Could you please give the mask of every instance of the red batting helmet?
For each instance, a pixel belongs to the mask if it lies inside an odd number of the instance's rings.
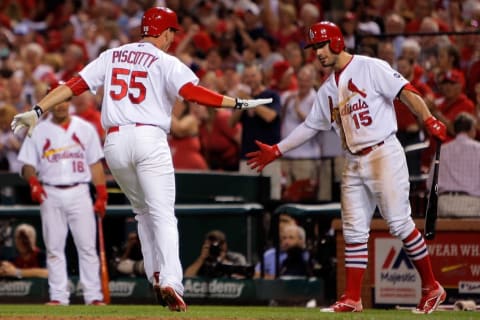
[[[164,7],[153,7],[144,12],[142,19],[141,24],[141,36],[159,36],[165,29],[171,28],[177,30],[180,28],[178,24],[177,16],[175,12],[168,8]]]
[[[332,52],[337,54],[341,52],[345,47],[343,35],[341,31],[338,26],[331,22],[326,21],[322,21],[311,26],[308,32],[308,37],[307,44],[304,48],[308,48],[318,43],[327,42],[328,40],[330,49]]]

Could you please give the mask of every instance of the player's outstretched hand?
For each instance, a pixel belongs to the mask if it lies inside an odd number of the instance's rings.
[[[237,109],[247,109],[256,107],[260,105],[264,105],[272,103],[273,99],[272,98],[256,99],[242,99],[236,98],[236,104],[234,108]]]
[[[428,117],[424,122],[425,127],[427,130],[429,134],[443,142],[447,139],[447,129],[444,123],[437,119],[433,116]]]
[[[252,152],[246,154],[247,158],[248,158],[247,163],[251,169],[257,169],[257,172],[261,172],[264,167],[282,155],[277,145],[270,146],[259,141],[255,139],[255,142],[260,150]]]
[[[11,123],[11,127],[15,135],[18,135],[23,128],[28,128],[28,136],[31,136],[33,129],[38,121],[43,112],[41,108],[35,105],[32,110],[15,115]]]
[[[98,216],[102,218],[105,216],[108,196],[107,190],[105,185],[96,185],[96,200],[94,204],[94,211]]]
[[[31,176],[29,179],[30,190],[31,192],[31,197],[32,201],[36,202],[41,204],[47,196],[47,194],[43,188],[42,184],[39,182],[36,176]]]

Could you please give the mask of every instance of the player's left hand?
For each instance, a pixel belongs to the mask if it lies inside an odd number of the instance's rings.
[[[96,200],[94,204],[94,211],[98,216],[102,218],[105,216],[106,212],[106,208],[107,204],[108,196],[107,190],[105,185],[96,185]]]
[[[28,136],[31,136],[33,129],[38,121],[43,112],[41,108],[36,105],[32,110],[15,115],[11,123],[11,127],[15,135],[19,134],[23,128],[28,128]]]
[[[438,139],[442,142],[446,141],[447,137],[447,129],[444,123],[434,117],[435,116],[431,116],[425,120],[424,124],[429,134]]]
[[[257,172],[261,172],[265,166],[281,156],[282,154],[276,145],[271,146],[263,143],[257,140],[254,141],[260,149],[260,150],[248,153],[246,155],[248,159],[247,162],[251,169],[257,169]]]
[[[272,98],[258,99],[242,99],[236,98],[236,103],[234,109],[248,109],[256,107],[260,105],[264,105],[272,103],[273,99]]]

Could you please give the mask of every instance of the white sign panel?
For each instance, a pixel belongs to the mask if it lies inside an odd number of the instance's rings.
[[[379,304],[417,304],[421,297],[421,279],[414,266],[403,249],[402,243],[400,240],[389,238],[376,238],[374,242],[375,258],[374,264],[375,284],[375,302]]]

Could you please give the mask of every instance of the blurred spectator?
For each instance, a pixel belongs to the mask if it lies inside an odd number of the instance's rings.
[[[19,173],[23,164],[17,160],[19,150],[23,141],[18,137],[14,135],[11,129],[10,124],[14,117],[17,113],[16,109],[12,106],[8,104],[0,107],[0,153],[7,159],[8,163],[8,169],[10,172]]]
[[[219,230],[212,230],[207,233],[201,248],[200,254],[196,260],[189,266],[185,269],[184,276],[189,277],[201,276],[206,277],[226,277],[224,276],[239,278],[251,277],[253,274],[253,268],[248,266],[245,256],[240,253],[229,250],[225,233]]]
[[[95,97],[89,92],[84,92],[83,94],[72,97],[71,102],[73,106],[75,111],[74,113],[81,118],[91,123],[95,128],[98,134],[101,141],[103,142],[105,137],[105,132],[102,126],[101,121],[101,112],[97,109]]]
[[[404,148],[410,145],[418,143],[424,140],[424,134],[421,125],[418,120],[407,106],[399,99],[395,99],[394,104],[398,127],[397,136],[400,142]],[[434,97],[433,92],[428,85],[418,80],[413,78],[414,63],[413,60],[403,56],[400,56],[397,61],[397,69],[418,91],[427,105],[431,108],[434,102]],[[408,170],[410,175],[416,175],[421,173],[421,150],[406,153]]]
[[[278,48],[284,48],[290,42],[294,42],[301,43],[304,39],[305,35],[299,27],[298,23],[297,12],[296,7],[292,4],[284,3],[280,3],[279,6],[278,25],[277,29],[272,33],[276,39],[278,43]]]
[[[265,79],[265,83],[269,83],[271,79],[273,71],[273,66],[276,62],[283,61],[284,57],[278,52],[277,53],[276,42],[274,38],[267,34],[264,34],[259,36],[255,42],[255,46],[256,52],[258,56],[258,62],[261,66],[261,71],[263,72]]]
[[[284,60],[280,61],[274,63],[272,69],[272,75],[270,81],[270,88],[280,94],[280,95],[288,91],[297,89],[298,83],[296,74],[293,69],[290,65],[288,61]]]
[[[84,52],[80,46],[76,44],[70,44],[65,47],[63,54],[63,68],[62,66],[61,71],[57,76],[58,80],[66,82],[72,77],[78,75],[78,73],[84,66],[85,61],[87,60]]]
[[[413,61],[414,65],[413,66],[413,79],[420,81],[424,75],[425,71],[424,67],[420,63],[420,58],[421,48],[417,40],[410,38],[406,38],[402,45],[401,56]],[[427,66],[427,70],[429,70],[434,66]]]
[[[387,62],[392,68],[397,69],[395,55],[393,44],[391,41],[382,41],[377,44],[377,57]]]
[[[461,77],[463,78],[461,82],[465,84],[465,78],[460,65],[460,54],[456,46],[452,44],[448,44],[437,47],[437,62],[436,66],[427,76],[429,77],[427,83],[438,92],[440,91],[438,80],[441,75],[451,70],[456,70]],[[462,87],[462,90],[465,90],[465,87]]]
[[[13,75],[15,76],[10,77],[8,81],[8,87],[9,95],[8,93],[9,99],[8,97],[9,104],[13,105],[16,108],[17,112],[23,112],[31,108],[33,101],[33,95],[34,87],[28,88],[24,88],[24,81],[22,76],[18,75]]]
[[[23,47],[21,52],[22,64],[22,70],[19,70],[23,77],[25,86],[24,91],[26,95],[30,94],[34,91],[34,87],[37,82],[46,82],[50,85],[54,85],[57,81],[53,68],[49,65],[45,64],[44,60],[45,56],[45,51],[39,44],[35,43],[30,43]]]
[[[312,201],[316,200],[318,186],[320,177],[319,173],[321,160],[320,143],[318,139],[311,139],[306,143],[284,154],[281,161],[282,173],[285,179],[285,187],[282,196],[282,200],[295,202],[304,201]],[[315,70],[312,65],[305,65],[298,73],[298,90],[290,91],[286,92],[281,98],[282,104],[282,113],[281,136],[283,138],[290,134],[292,130],[304,121],[314,103],[316,96],[314,86],[315,76]]]
[[[274,91],[266,88],[263,81],[261,71],[259,65],[249,65],[245,67],[243,74],[243,81],[251,90],[251,97],[256,99],[261,98],[273,98],[273,102],[268,105],[262,105],[253,109],[245,110],[235,110],[230,118],[230,126],[235,126],[239,121],[242,125],[242,142],[240,156],[240,173],[253,174],[258,175],[259,173],[255,170],[250,169],[246,162],[246,153],[257,150],[256,140],[263,141],[268,141],[274,144],[278,142],[280,138],[280,116],[281,108],[279,95]],[[263,170],[263,174],[271,178],[271,199],[279,200],[281,195],[281,171],[280,162],[276,162],[268,166]],[[246,96],[244,98],[250,98]]]
[[[280,242],[279,247],[280,250],[279,255],[279,277],[290,276],[297,276],[308,277],[312,275],[312,267],[309,253],[306,249],[306,238],[304,228],[294,224],[289,224],[279,230],[280,234],[279,235]],[[276,279],[276,249],[274,248],[266,250],[263,256],[264,279]],[[255,278],[260,278],[262,265],[259,262],[255,267]]]
[[[421,31],[421,25],[424,18],[432,18],[436,26],[438,31],[442,31],[444,32],[449,31],[448,23],[437,18],[434,11],[434,1],[430,0],[418,0],[412,3],[414,3],[413,9],[414,7],[414,16],[412,20],[408,22],[405,28],[405,32],[410,33],[416,33]]]
[[[474,85],[475,98],[474,96],[475,106],[475,116],[477,120],[476,125],[477,130],[476,139],[480,141],[480,81],[476,83],[475,87]]]
[[[284,49],[284,54],[285,58],[293,69],[296,74],[300,69],[306,62],[305,51],[300,45],[299,43],[295,42],[291,42],[287,43]]]
[[[193,110],[198,116],[200,120],[199,133],[200,140],[203,152],[210,170],[233,171],[238,171],[239,167],[239,160],[241,140],[241,127],[240,122],[232,128],[229,124],[229,119],[231,116],[231,112],[227,110],[216,109],[212,108],[207,108],[201,105],[196,105]]]
[[[464,76],[459,70],[451,70],[441,73],[438,78],[440,90],[442,94],[442,99],[438,105],[436,110],[433,110],[433,114],[440,120],[447,125],[448,131],[451,137],[455,135],[453,127],[453,121],[460,112],[466,112],[472,114],[474,114],[475,105],[463,92],[464,82]]]
[[[46,266],[46,254],[36,246],[36,232],[33,226],[24,223],[17,226],[14,233],[14,237],[15,247],[17,254],[11,261],[0,261],[0,277],[14,277],[19,279],[32,277],[41,278],[48,278],[48,272]]]
[[[385,34],[396,34],[396,36],[391,39],[394,49],[395,58],[398,58],[401,54],[403,42],[405,41],[405,36],[401,34],[404,32],[405,26],[405,19],[401,15],[396,12],[393,12],[385,16]]]
[[[438,76],[439,88],[442,95],[435,107],[431,109],[432,114],[446,125],[449,138],[455,137],[455,133],[453,124],[455,119],[462,111],[474,115],[475,113],[475,107],[473,102],[463,93],[464,79],[463,74],[457,70],[452,70],[443,73]],[[422,166],[428,169],[435,153],[436,145],[435,139],[430,138],[430,147],[422,153]]]
[[[192,112],[192,107],[188,101],[176,101],[172,114],[171,132],[168,141],[171,149],[174,169],[207,170],[208,166],[204,157],[201,152],[201,145],[199,137],[199,129],[200,121],[195,113]]]
[[[143,257],[141,250],[141,245],[138,236],[137,232],[133,231],[128,233],[126,242],[120,256],[115,260],[114,266],[117,271],[124,275],[135,276],[145,276],[145,271]]]
[[[357,45],[357,20],[355,15],[352,11],[347,11],[342,18],[339,25],[341,29],[344,36],[345,46],[349,52],[354,53],[356,49]]]
[[[423,68],[428,71],[435,69],[437,65],[438,61],[437,62],[438,52],[439,48],[443,46],[448,45],[450,42],[449,38],[445,35],[429,35],[427,36],[423,36],[419,38],[419,43],[421,47],[421,52],[419,57],[419,61]],[[419,32],[424,33],[428,33],[432,34],[439,33],[440,29],[434,19],[430,17],[427,17],[422,20]]]
[[[439,195],[438,204],[438,215],[442,217],[479,217],[480,207],[480,142],[474,140],[476,132],[476,120],[471,114],[462,112],[455,118],[453,125],[456,136],[453,140],[441,146],[440,163],[438,181],[438,191]],[[427,185],[431,186],[432,173],[431,171]]]

